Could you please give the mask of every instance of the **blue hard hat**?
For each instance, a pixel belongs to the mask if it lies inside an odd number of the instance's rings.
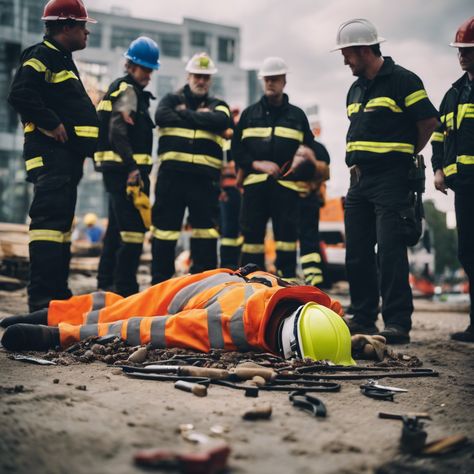
[[[124,56],[132,62],[137,65],[156,70],[159,69],[160,64],[159,59],[160,52],[157,43],[149,37],[142,36],[132,41],[127,51]]]

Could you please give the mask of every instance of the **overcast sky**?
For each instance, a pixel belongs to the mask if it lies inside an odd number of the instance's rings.
[[[286,90],[294,104],[304,108],[315,103],[319,104],[322,127],[321,141],[327,146],[332,158],[332,176],[329,187],[330,195],[343,195],[348,187],[348,174],[344,161],[345,138],[348,122],[345,111],[345,99],[348,88],[354,79],[348,67],[344,66],[340,52],[328,52],[335,44],[336,32],[341,23],[352,18],[367,18],[375,24],[381,36],[388,40],[382,44],[382,52],[420,76],[433,103],[437,107],[450,84],[462,74],[457,61],[456,50],[448,46],[460,24],[472,15],[474,10],[472,0],[398,0],[394,1],[374,0],[155,0],[84,0],[90,9],[109,11],[114,6],[125,9],[131,16],[181,23],[183,16],[241,27],[241,67],[258,68],[265,56],[282,56],[291,69]],[[434,191],[430,166],[427,175],[427,196],[436,198],[437,207],[444,210],[453,209],[452,195],[448,198]],[[425,159],[430,160],[431,146],[424,149]]]

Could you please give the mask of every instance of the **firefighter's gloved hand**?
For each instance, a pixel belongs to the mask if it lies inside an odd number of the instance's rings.
[[[139,181],[139,183],[135,185],[127,185],[126,191],[127,195],[131,198],[135,207],[139,212],[144,225],[146,229],[149,229],[151,225],[151,204],[149,198],[142,188]]]

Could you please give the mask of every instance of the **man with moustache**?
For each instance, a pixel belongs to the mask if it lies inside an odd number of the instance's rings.
[[[159,68],[159,47],[151,38],[141,36],[133,41],[124,55],[127,59],[125,65],[126,75],[113,81],[104,97],[97,107],[100,125],[98,150],[94,156],[96,167],[103,175],[104,184],[109,196],[109,219],[98,271],[98,289],[112,288],[118,294],[125,297],[138,292],[137,272],[145,235],[150,226],[149,217],[141,213],[132,194],[134,190],[143,199],[148,200],[150,186],[149,175],[152,165],[152,152],[154,124],[149,114],[150,100],[155,98],[145,88],[150,82],[153,71]]]
[[[345,202],[346,266],[354,317],[346,321],[352,333],[374,334],[379,331],[376,326],[380,296],[382,300],[381,310],[385,327],[380,333],[391,343],[408,343],[413,309],[412,295],[408,280],[409,272],[407,253],[407,245],[418,237],[413,206],[410,201],[409,172],[413,159],[424,147],[437,124],[437,112],[429,100],[421,80],[413,73],[394,63],[391,57],[382,57],[379,44],[385,40],[378,35],[374,26],[367,19],[354,19],[341,24],[337,36],[337,47],[333,50],[341,50],[345,63],[358,79],[352,85],[347,96],[347,111],[350,122],[346,147],[346,162],[351,172],[351,183]]]
[[[82,0],[51,0],[46,4],[42,18],[45,23],[45,35],[43,41],[28,48],[22,53],[19,66],[12,83],[8,99],[11,106],[20,114],[24,129],[25,137],[23,153],[28,181],[34,184],[34,193],[29,213],[31,219],[29,231],[30,278],[28,286],[28,304],[31,312],[48,306],[50,301],[68,299],[72,294],[68,286],[69,265],[70,261],[71,230],[77,197],[77,186],[82,176],[84,158],[93,156],[98,136],[98,123],[96,111],[80,79],[78,71],[71,54],[86,47],[89,33],[85,23],[96,21],[89,18]]]
[[[296,278],[296,261],[299,193],[307,190],[307,180],[313,179],[315,167],[297,166],[301,172],[295,173],[295,163],[306,163],[308,152],[314,160],[312,148],[314,138],[310,129],[307,117],[301,109],[289,103],[288,97],[284,92],[288,68],[284,60],[278,57],[268,57],[263,62],[259,75],[263,82],[264,94],[260,100],[243,111],[232,140],[232,154],[237,165],[245,174],[241,218],[241,229],[244,240],[242,248],[242,265],[254,263],[264,270],[265,262],[264,240],[268,219],[272,219],[277,256],[275,265],[279,276],[290,280]]]
[[[474,296],[474,142],[474,16],[460,26],[456,34],[454,42],[449,45],[458,48],[458,56],[461,69],[466,72],[453,84],[444,97],[440,107],[441,125],[432,136],[431,142],[433,150],[432,161],[436,189],[446,194],[449,187],[455,194],[455,207],[458,236],[458,253],[459,259],[468,277],[471,307],[470,312],[470,323],[466,330],[451,334],[451,339],[464,342],[474,342],[474,314],[472,304]]]
[[[217,73],[217,68],[207,53],[198,53],[193,56],[186,65],[188,76],[186,85],[176,92],[166,95],[160,102],[155,115],[155,121],[159,129],[158,157],[160,164],[155,193],[155,201],[152,211],[152,283],[156,284],[172,277],[175,271],[175,248],[180,232],[186,207],[189,213],[189,222],[192,226],[191,237],[191,273],[197,273],[217,267],[217,240],[219,236],[217,229],[219,186],[220,172],[223,165],[223,151],[224,141],[223,132],[232,126],[230,109],[224,101],[209,95],[213,75]]]

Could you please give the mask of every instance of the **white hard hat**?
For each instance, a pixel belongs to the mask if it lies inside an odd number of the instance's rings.
[[[338,45],[330,51],[334,51],[353,46],[368,46],[378,44],[387,40],[379,36],[375,27],[371,22],[365,19],[351,19],[351,20],[344,22],[339,28],[336,41]]]
[[[188,72],[194,74],[202,74],[213,75],[218,71],[214,63],[207,53],[203,52],[201,53],[196,53],[188,62],[185,69]]]
[[[268,76],[274,76],[286,74],[288,73],[288,66],[282,58],[278,57],[267,57],[263,62],[261,67],[258,73],[258,77],[260,78]]]

